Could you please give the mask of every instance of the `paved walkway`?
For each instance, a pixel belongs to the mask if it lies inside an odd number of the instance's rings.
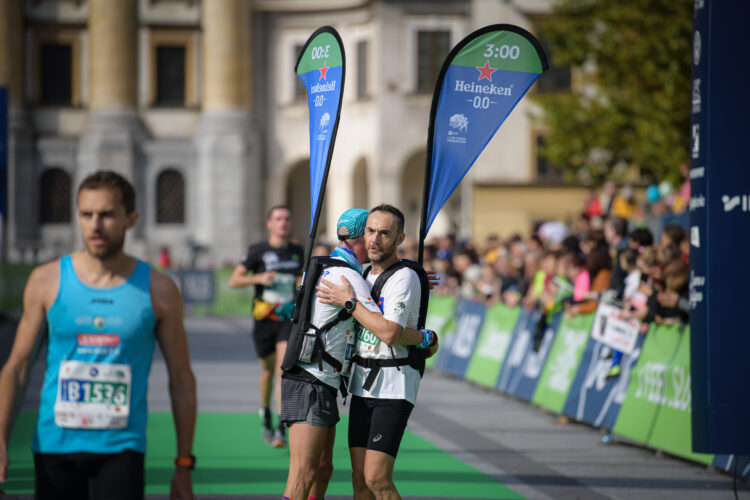
[[[653,451],[620,443],[602,444],[600,431],[581,424],[556,425],[553,417],[526,403],[429,372],[423,380],[418,402],[409,424],[409,430],[425,438],[437,446],[530,499],[707,499],[732,499],[732,477],[705,467],[666,456],[659,456]],[[251,320],[243,318],[188,318],[186,322],[194,370],[198,380],[199,408],[201,412],[256,412],[259,405],[257,382],[259,367],[250,336]],[[152,371],[149,395],[150,411],[169,411],[165,366],[157,354]],[[24,406],[26,410],[35,410],[38,403],[38,387],[41,381],[41,363],[37,363]],[[5,360],[12,335],[12,328],[0,325],[0,360]],[[750,498],[747,484],[742,479],[740,497]],[[258,497],[215,496],[222,499]],[[467,492],[471,491],[472,484],[466,484]],[[148,498],[165,498],[156,494]],[[342,407],[342,413],[346,413],[349,407]]]

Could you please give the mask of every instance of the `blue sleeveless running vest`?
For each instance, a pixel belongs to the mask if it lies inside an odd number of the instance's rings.
[[[31,450],[37,453],[116,453],[127,450],[146,453],[147,387],[155,343],[155,319],[150,296],[150,265],[139,260],[132,274],[124,284],[112,288],[100,289],[90,287],[80,281],[74,271],[71,256],[60,258],[60,278],[58,294],[54,303],[47,313],[48,330],[47,367],[41,393],[39,413]]]

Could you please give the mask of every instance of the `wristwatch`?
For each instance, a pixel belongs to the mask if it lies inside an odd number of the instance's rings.
[[[344,303],[344,309],[345,309],[347,313],[351,314],[355,308],[357,301],[357,297],[353,297],[349,299]]]
[[[192,470],[195,468],[196,458],[193,454],[188,456],[179,456],[174,459],[174,465],[178,467],[184,467]]]

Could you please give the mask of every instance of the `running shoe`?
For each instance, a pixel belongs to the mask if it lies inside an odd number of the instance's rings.
[[[273,438],[271,442],[271,445],[277,448],[287,447],[287,440],[285,431],[283,427],[278,427],[273,434]]]
[[[612,366],[609,370],[607,374],[607,378],[615,377],[620,375],[621,369],[620,364],[619,364]]]
[[[262,407],[259,411],[261,422],[261,434],[264,441],[269,444],[273,445],[274,437],[274,430],[269,422],[265,417],[264,409]]]

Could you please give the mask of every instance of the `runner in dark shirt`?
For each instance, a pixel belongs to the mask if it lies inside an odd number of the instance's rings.
[[[284,428],[280,421],[275,430],[272,424],[270,404],[274,386],[274,374],[281,376],[280,364],[283,358],[291,326],[290,318],[294,303],[297,280],[301,272],[304,259],[302,246],[289,242],[292,224],[290,210],[284,206],[275,206],[269,212],[266,224],[269,234],[269,240],[251,245],[234,270],[229,280],[230,288],[244,287],[253,285],[255,289],[253,312],[255,323],[253,334],[256,348],[262,369],[260,379],[262,435],[266,441],[276,447],[286,446],[286,438]],[[276,397],[277,415],[281,412],[280,383],[276,385]]]

